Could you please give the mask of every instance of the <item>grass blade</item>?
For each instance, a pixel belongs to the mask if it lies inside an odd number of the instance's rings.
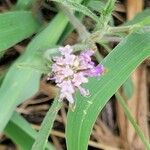
[[[77,97],[76,108],[74,112],[69,111],[67,119],[67,127],[66,131],[67,141],[68,150],[86,150],[88,145],[88,140],[90,136],[94,122],[95,122],[98,115],[109,99],[118,89],[125,81],[136,67],[146,58],[150,55],[150,42],[149,44],[150,33],[133,33],[127,37],[108,55],[102,62],[102,63],[108,71],[102,76],[99,80],[92,78],[86,86],[90,91],[91,92],[91,96],[87,98],[83,98],[78,92]]]
[[[86,5],[94,11],[101,12],[105,6],[105,3],[107,3],[102,1],[96,0],[91,0],[93,1],[89,1],[88,5]]]
[[[90,17],[97,22],[99,22],[99,18],[90,10],[85,6],[74,1],[70,0],[64,0],[66,1],[62,0],[51,0],[53,1],[61,3],[67,7],[68,7],[76,11],[82,12],[83,14],[89,16]]]
[[[16,112],[15,111],[9,122],[4,130],[4,133],[10,138],[20,147],[21,147],[22,150],[30,150],[34,142],[37,135],[37,132],[33,129],[32,128],[28,122]],[[55,150],[53,146],[51,144],[47,144],[45,150]]]
[[[46,115],[43,122],[42,123],[42,124],[37,137],[35,142],[32,147],[32,150],[44,150],[45,146],[47,142],[48,137],[53,125],[54,121],[56,118],[56,116],[58,112],[61,107],[61,103],[59,102],[57,97],[56,97],[52,105]]]
[[[132,96],[134,91],[134,87],[131,77],[129,77],[124,83],[122,86],[123,87],[123,91],[124,95],[128,98],[126,99],[130,99]]]
[[[17,43],[30,36],[38,30],[40,26],[39,25],[39,24],[33,17],[31,12],[27,11],[13,11],[15,12],[11,12],[1,13],[0,16],[0,52],[1,52],[9,48]]]
[[[18,64],[31,64],[34,66],[41,66],[42,63],[43,65],[43,60],[40,52],[44,51],[51,47],[55,45],[59,39],[64,29],[68,22],[68,21],[61,12],[51,22],[48,27],[44,30],[32,40],[32,41],[28,46],[25,53],[12,65],[7,74],[1,86],[0,91],[0,98],[1,96],[0,103],[1,101],[0,110],[0,132],[3,132],[2,131],[8,122],[16,106],[25,100],[30,97],[38,91],[40,78],[42,73],[36,70],[29,67],[21,68],[18,67]],[[9,84],[9,89],[8,87]]]
[[[146,138],[145,137],[141,129],[140,129],[132,116],[130,111],[127,105],[122,97],[118,91],[115,95],[119,103],[123,109],[129,121],[130,121],[136,132],[138,134],[142,141],[145,146],[146,149],[149,150],[150,148],[150,144]]]

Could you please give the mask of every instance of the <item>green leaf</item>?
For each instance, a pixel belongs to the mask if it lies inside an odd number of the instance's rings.
[[[68,150],[86,150],[88,145],[88,142],[92,128],[99,114],[112,95],[114,94],[125,81],[136,67],[146,58],[150,55],[150,42],[149,44],[150,33],[133,33],[127,37],[117,46],[115,48],[102,62],[107,71],[100,79],[92,78],[89,82],[85,87],[89,89],[91,94],[91,96],[87,98],[83,98],[78,92],[77,97],[76,107],[74,112],[69,111],[67,119],[67,129],[66,127],[67,144]]]
[[[15,12],[11,12],[1,13],[0,16],[0,52],[9,48],[22,40],[27,38],[37,31],[39,28],[40,27],[38,22],[34,19],[31,12],[27,11],[13,11]]]
[[[45,146],[47,142],[48,137],[53,125],[54,121],[56,118],[58,112],[61,107],[62,104],[59,102],[57,97],[56,97],[52,105],[46,115],[43,122],[42,123],[42,124],[37,137],[35,142],[32,147],[32,150],[44,150]]]
[[[90,0],[87,6],[93,10],[98,11],[96,12],[101,12],[105,6],[105,2],[97,0],[92,0],[91,2]]]
[[[15,5],[14,9],[26,9],[30,6],[31,6],[33,0],[18,0],[16,5]],[[35,1],[36,0],[34,0],[34,1]]]
[[[99,21],[96,28],[98,29],[102,29],[102,31],[104,27],[105,28],[108,24],[111,19],[112,11],[114,10],[115,6],[115,4],[116,0],[108,0],[105,6],[101,12],[101,14],[99,20]]]
[[[3,132],[2,131],[8,122],[16,106],[28,98],[32,96],[38,91],[40,78],[41,76],[41,71],[38,71],[29,67],[21,68],[18,66],[21,64],[31,64],[34,66],[41,66],[42,63],[43,65],[43,60],[41,54],[43,50],[43,52],[49,48],[55,45],[59,39],[64,29],[68,22],[68,21],[61,12],[50,22],[49,26],[38,35],[34,38],[28,46],[24,54],[12,65],[7,74],[4,80],[0,89],[0,104],[1,102],[0,109],[0,132]]]
[[[10,138],[20,147],[21,147],[22,150],[29,150],[31,149],[32,145],[34,142],[37,135],[37,133],[26,120],[22,117],[16,112],[15,111],[9,122],[4,130],[4,133]],[[46,146],[45,150],[55,150],[53,146],[52,146],[49,142]]]
[[[80,4],[77,2],[70,0],[64,0],[66,1],[62,0],[51,0],[53,1],[61,3],[66,6],[76,11],[82,12],[83,14],[89,16],[90,17],[97,22],[99,22],[99,18],[90,10],[85,6],[81,4]]]

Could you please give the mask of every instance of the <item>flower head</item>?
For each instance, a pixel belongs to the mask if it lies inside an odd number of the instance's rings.
[[[58,50],[60,51],[61,55],[61,56],[54,57],[53,60],[54,62],[52,66],[52,74],[54,75],[51,79],[50,77],[47,79],[54,80],[56,83],[56,87],[57,85],[60,89],[60,100],[62,100],[66,98],[70,103],[74,103],[74,99],[73,96],[76,90],[78,89],[83,96],[85,96],[89,95],[89,90],[83,88],[82,85],[83,83],[87,83],[88,81],[88,77],[95,77],[99,76],[104,72],[104,68],[103,65],[97,65],[97,67],[93,61],[92,61],[91,57],[94,53],[94,51],[92,50],[86,50],[80,53],[80,55],[76,55],[72,54],[73,50],[71,47],[71,46],[68,45],[64,47],[60,47]]]

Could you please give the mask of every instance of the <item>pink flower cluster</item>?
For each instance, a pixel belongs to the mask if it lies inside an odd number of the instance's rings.
[[[54,63],[52,66],[52,71],[53,77],[51,76],[49,76],[48,80],[54,80],[56,83],[56,87],[57,85],[60,89],[60,100],[62,100],[66,98],[70,103],[74,103],[74,99],[73,96],[76,90],[79,89],[80,93],[84,96],[85,96],[89,95],[89,91],[81,86],[83,85],[81,84],[89,82],[88,81],[88,77],[94,77],[99,76],[104,72],[104,68],[103,65],[99,65],[95,66],[95,64],[91,59],[91,57],[94,53],[94,51],[90,50],[86,50],[80,53],[80,55],[76,55],[72,54],[73,50],[71,47],[71,46],[68,45],[64,47],[60,47],[59,50],[61,54],[61,56],[54,57],[53,59]]]

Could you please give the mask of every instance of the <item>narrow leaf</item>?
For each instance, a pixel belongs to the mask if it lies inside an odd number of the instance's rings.
[[[98,11],[96,12],[101,12],[105,6],[105,2],[97,0],[91,0],[93,1],[89,1],[88,6],[89,7],[93,10]]]
[[[70,0],[64,0],[66,1],[62,0],[51,0],[53,1],[61,3],[66,6],[76,11],[82,12],[83,14],[89,16],[90,17],[97,22],[99,22],[99,18],[90,10],[85,6],[74,1]]]
[[[39,24],[33,17],[31,12],[27,11],[13,11],[15,12],[11,12],[1,13],[0,16],[0,51],[1,53],[4,49],[5,50],[26,38],[30,36],[38,30],[40,26],[39,25]]]
[[[15,111],[11,118],[5,129],[4,128],[4,133],[10,138],[20,147],[21,147],[22,150],[30,150],[34,142],[37,135],[37,133],[26,120],[22,117],[16,112]],[[52,146],[49,142],[46,146],[45,150],[55,150],[53,146]]]
[[[123,85],[123,89],[124,95],[128,98],[126,99],[130,99],[132,96],[134,91],[134,87],[131,77],[129,77],[125,82]]]
[[[61,103],[59,102],[57,97],[56,97],[52,105],[47,113],[45,119],[44,117],[44,121],[43,121],[37,137],[35,142],[32,147],[32,150],[44,150],[45,146],[47,142],[48,137],[53,125],[54,121],[56,118],[56,116],[58,112],[61,107]]]
[[[3,130],[10,118],[16,106],[25,100],[30,97],[38,91],[40,78],[42,73],[41,72],[36,70],[29,67],[22,68],[18,67],[21,64],[31,64],[34,66],[41,66],[42,63],[43,65],[43,59],[41,59],[41,52],[46,50],[50,47],[55,45],[59,39],[64,29],[68,22],[68,21],[61,12],[51,22],[48,27],[44,30],[32,40],[32,41],[28,46],[25,53],[12,65],[7,74],[1,86],[0,91],[0,98],[1,96],[0,103],[1,103],[0,108],[0,133]]]
[[[131,123],[139,137],[140,137],[142,141],[145,146],[146,149],[149,150],[150,148],[150,144],[148,140],[147,140],[139,126],[138,126],[136,122],[132,116],[130,110],[122,97],[118,91],[115,95],[119,103],[123,109],[127,117]]]
[[[86,150],[88,145],[88,142],[92,128],[99,114],[112,95],[114,94],[125,81],[136,67],[146,58],[150,55],[150,42],[149,44],[150,33],[133,33],[127,37],[108,55],[102,62],[107,71],[103,76],[99,79],[92,78],[86,86],[90,91],[91,92],[91,96],[87,98],[83,98],[78,92],[77,97],[76,108],[74,112],[69,111],[67,119],[67,129],[66,127],[67,144],[68,150]]]

